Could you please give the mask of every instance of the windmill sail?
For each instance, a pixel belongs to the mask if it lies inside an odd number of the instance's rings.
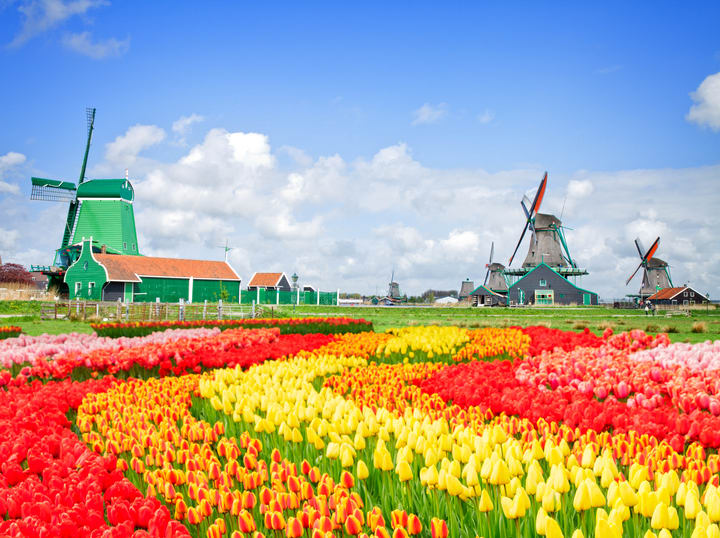
[[[535,194],[533,202],[527,208],[525,201],[527,199],[529,203],[529,198],[525,195],[521,204],[526,215],[526,222],[516,247],[511,257],[508,265],[511,265],[514,258],[523,240],[528,227],[533,227],[534,223],[534,217],[538,212],[545,194],[547,183],[547,173],[546,171]]]
[[[627,286],[640,269],[644,267],[647,269],[647,265],[653,257],[659,246],[660,237],[657,237],[649,249],[646,251],[641,243],[639,238],[635,239],[635,244],[641,259],[640,263],[635,270],[626,281]]]
[[[488,264],[486,265],[487,269],[483,284],[484,285],[488,284],[487,283],[488,277],[490,273],[490,266],[493,262],[494,246],[494,242],[492,242],[491,245],[490,255]]]

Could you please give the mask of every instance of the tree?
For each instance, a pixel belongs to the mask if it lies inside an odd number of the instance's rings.
[[[31,275],[22,265],[11,263],[8,263],[0,265],[0,282],[29,284],[33,284],[33,280]]]

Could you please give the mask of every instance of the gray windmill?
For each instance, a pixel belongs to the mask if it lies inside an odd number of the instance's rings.
[[[505,270],[505,275],[523,276],[542,263],[549,266],[564,277],[575,277],[588,274],[585,269],[580,269],[571,256],[564,234],[564,227],[560,219],[554,215],[545,213],[538,213],[545,194],[548,176],[546,171],[532,200],[526,195],[522,198],[521,205],[526,218],[524,228],[508,265],[511,266],[514,258],[521,245],[527,230],[531,230],[531,238],[527,254],[521,268]]]
[[[663,260],[653,257],[659,246],[660,238],[658,236],[649,249],[645,249],[638,237],[634,241],[641,261],[637,268],[627,280],[626,283],[627,286],[640,269],[643,268],[643,274],[641,288],[639,294],[642,300],[652,295],[661,289],[673,286],[669,270],[669,264]]]
[[[504,274],[505,266],[500,263],[493,262],[494,248],[494,243],[492,241],[489,260],[486,266],[487,269],[483,285],[495,292],[502,293],[507,293],[508,287],[507,281]]]

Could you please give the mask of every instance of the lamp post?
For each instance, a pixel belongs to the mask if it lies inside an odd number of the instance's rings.
[[[298,285],[297,283],[299,278],[296,272],[295,271],[291,277],[292,283],[292,290],[293,292],[296,296],[296,301],[294,302],[294,306],[299,303],[299,290]]]

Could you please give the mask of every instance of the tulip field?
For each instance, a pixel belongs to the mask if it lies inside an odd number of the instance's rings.
[[[515,327],[399,326],[378,333],[364,320],[311,319],[206,325],[118,324],[96,328],[97,334],[14,335],[0,341],[0,535],[16,537],[348,537],[563,537],[639,538],[679,536],[720,538],[720,342],[674,343],[663,333],[558,330],[542,326]]]

